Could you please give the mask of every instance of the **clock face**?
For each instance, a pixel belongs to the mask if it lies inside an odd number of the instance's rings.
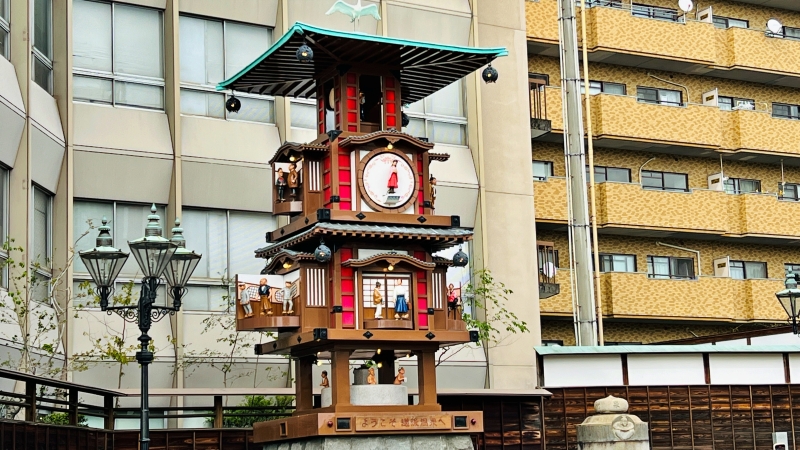
[[[413,169],[405,158],[393,152],[376,153],[365,164],[362,179],[364,190],[370,200],[381,207],[393,209],[405,206],[413,197],[415,190],[415,175]]]

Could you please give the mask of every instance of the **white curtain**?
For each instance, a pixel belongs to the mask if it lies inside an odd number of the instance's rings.
[[[163,61],[163,33],[162,14],[159,10],[116,4],[114,14],[114,51],[115,73],[160,78],[164,78]]]
[[[73,4],[73,63],[75,68],[87,69],[108,72],[112,72],[112,23],[111,4],[82,0],[76,0]]]
[[[181,81],[205,85],[214,85],[224,79],[223,26],[221,22],[181,16],[179,21],[180,27],[180,59]]]
[[[109,203],[80,201],[75,201],[73,208],[73,224],[74,236],[76,240],[74,247],[76,254],[81,251],[90,249],[95,247],[96,239],[99,232],[97,228],[101,225],[103,217],[107,217],[113,238],[116,227],[116,225],[113,221],[113,204]],[[74,259],[74,272],[88,272],[79,256]],[[114,239],[114,244],[118,249],[120,243]],[[89,233],[82,237],[84,233]]]
[[[229,225],[230,229],[230,247],[238,250],[231,252],[230,275],[241,274],[259,274],[265,264],[265,260],[255,257],[254,250],[266,246],[265,237],[266,232],[274,230],[276,226],[275,216],[265,213],[231,212]]]
[[[49,264],[47,263],[47,259],[50,255],[50,247],[49,243],[50,237],[50,202],[51,196],[47,193],[35,187],[33,196],[34,196],[33,243],[34,254],[32,256],[34,261],[38,262],[44,268],[49,268]]]
[[[291,105],[291,118],[290,122],[292,127],[298,128],[315,129],[317,124],[316,115],[317,109],[315,105],[292,102]]]
[[[244,68],[269,49],[272,41],[272,30],[264,27],[227,22],[225,25],[225,77],[230,78]]]
[[[116,225],[114,228],[114,243],[115,247],[129,253],[128,241],[138,239],[144,236],[145,230],[147,223],[147,217],[150,213],[150,205],[134,205],[117,203],[116,208]],[[141,276],[141,271],[134,257],[131,254],[120,273],[121,276],[132,276],[136,275]],[[157,207],[157,213],[160,217],[160,223],[166,232],[165,236],[169,236],[170,227],[165,226],[165,207]]]
[[[230,119],[246,120],[247,121],[267,123],[275,123],[274,101],[267,99],[257,99],[245,97],[238,97],[241,102],[241,107],[240,112],[228,115]]]
[[[460,80],[447,86],[441,90],[429,96],[425,100],[425,112],[429,114],[433,114],[445,116],[458,117],[465,117],[463,105],[464,97],[464,89]]]
[[[181,89],[180,93],[181,99],[181,113],[191,115],[197,115],[220,118],[225,118],[224,108],[225,98],[224,94],[189,90],[187,89]]]
[[[114,87],[115,103],[122,105],[126,105],[137,106],[155,109],[164,109],[163,86],[157,86],[115,81]]]
[[[202,258],[193,275],[195,277],[221,279],[223,275],[227,275],[227,256],[228,252],[227,241],[227,216],[225,211],[214,210],[210,211],[202,210],[188,210],[183,210],[182,225],[187,248],[201,254]]]
[[[113,90],[113,85],[112,81],[108,79],[88,77],[73,75],[73,95],[74,99],[84,101],[109,104],[112,102]]]

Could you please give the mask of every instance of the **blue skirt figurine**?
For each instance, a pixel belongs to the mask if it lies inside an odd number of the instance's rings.
[[[408,312],[409,310],[407,301],[405,295],[397,295],[395,302],[395,319],[405,318],[404,319],[408,317]]]

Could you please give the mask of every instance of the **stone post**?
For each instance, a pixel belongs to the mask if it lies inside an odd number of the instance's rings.
[[[587,418],[583,423],[577,426],[578,450],[650,450],[648,424],[634,415],[627,414],[628,408],[628,402],[624,399],[609,396],[595,402],[594,406],[596,414]]]

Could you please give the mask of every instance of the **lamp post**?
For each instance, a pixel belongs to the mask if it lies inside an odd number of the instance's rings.
[[[800,298],[800,289],[798,289],[798,281],[800,281],[800,274],[787,270],[785,282],[785,289],[776,293],[776,297],[788,315],[792,323],[792,330],[795,335],[799,334],[797,320],[800,313],[798,309],[798,301]]]
[[[180,309],[181,301],[186,291],[185,286],[199,262],[201,255],[186,249],[179,220],[176,220],[176,227],[172,229],[172,240],[164,238],[155,205],[152,205],[144,238],[127,242],[143,274],[140,297],[137,305],[121,306],[109,306],[115,280],[128,258],[128,254],[114,247],[107,220],[103,219],[96,242],[96,248],[80,252],[80,256],[97,287],[101,309],[109,314],[115,313],[126,321],[137,324],[141,332],[140,338],[141,350],[136,353],[136,359],[141,367],[141,393],[140,450],[149,450],[148,367],[155,357],[149,347],[151,339],[148,333],[152,324],[162,319],[167,315],[173,315]],[[172,306],[163,306],[155,305],[157,291],[162,275],[168,284],[168,292],[173,301]]]

